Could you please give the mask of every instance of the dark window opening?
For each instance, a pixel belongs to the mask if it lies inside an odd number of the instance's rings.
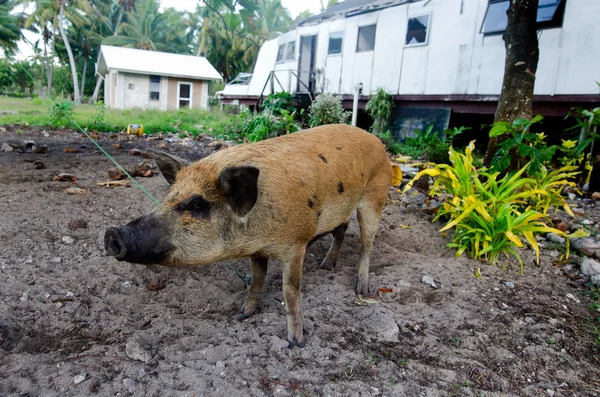
[[[423,16],[411,18],[408,19],[407,33],[406,36],[405,45],[409,46],[412,45],[418,45],[427,44],[428,34],[428,30],[430,19],[430,15],[423,15]]]
[[[328,55],[332,55],[341,54],[342,51],[343,37],[344,32],[335,32],[330,34],[329,39],[328,51]]]
[[[356,52],[363,52],[370,51],[374,50],[376,34],[376,24],[372,25],[359,27],[358,36],[357,48]]]
[[[149,76],[150,80],[150,99],[153,100],[159,100],[160,98],[160,86],[161,76],[151,75]]]
[[[503,33],[506,29],[508,22],[508,17],[506,13],[510,4],[510,0],[490,0],[488,6],[481,29],[481,32],[486,35],[499,34]],[[539,0],[537,15],[537,28],[541,29],[562,27],[566,0]]]
[[[295,59],[295,41],[293,41],[287,43],[286,57],[285,60],[287,61],[291,61]]]
[[[285,44],[280,44],[278,50],[276,62],[283,62],[285,53]]]

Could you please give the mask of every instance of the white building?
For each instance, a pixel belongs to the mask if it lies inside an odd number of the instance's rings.
[[[108,46],[102,45],[100,51],[97,66],[97,73],[104,78],[104,99],[107,106],[118,109],[136,108],[171,110],[186,107],[208,109],[208,85],[210,81],[218,81],[222,79],[220,75],[206,58],[193,56]]]
[[[292,93],[313,92],[327,92],[343,95],[346,107],[350,108],[355,87],[362,84],[361,108],[367,102],[368,96],[381,87],[392,95],[398,107],[447,108],[454,113],[494,113],[501,90],[504,69],[505,49],[502,34],[506,27],[509,0],[347,0],[303,22],[295,29],[267,42],[262,46],[250,83],[244,86],[228,84],[222,94],[223,103],[254,105],[261,96],[284,90]],[[596,81],[600,81],[600,0],[539,0],[538,19],[540,55],[535,87],[534,112],[549,115],[564,115],[571,106],[599,106],[600,91]]]

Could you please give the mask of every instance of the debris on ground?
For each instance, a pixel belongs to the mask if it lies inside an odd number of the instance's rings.
[[[98,182],[94,183],[98,186],[106,187],[121,186],[129,186],[131,182],[130,181],[129,179],[126,179],[122,180],[114,181]]]
[[[92,192],[86,189],[78,187],[70,187],[66,189],[65,188],[65,192],[69,194],[91,194]]]
[[[80,179],[78,177],[72,174],[65,173],[61,173],[61,174],[56,175],[53,180],[55,181],[59,181],[64,182],[62,181],[71,182],[76,182]]]

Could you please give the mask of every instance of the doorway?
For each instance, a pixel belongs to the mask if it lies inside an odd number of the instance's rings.
[[[178,82],[178,97],[177,101],[178,106],[177,107],[178,109],[185,108],[192,108],[192,83]]]
[[[299,80],[298,83],[297,91],[305,93],[308,92],[314,92],[316,83],[316,57],[317,35],[310,36],[302,36],[300,42],[300,51],[298,73]]]

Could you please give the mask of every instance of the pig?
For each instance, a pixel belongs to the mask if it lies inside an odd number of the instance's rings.
[[[303,262],[307,247],[319,237],[332,233],[335,239],[320,266],[331,271],[336,264],[350,217],[357,211],[361,244],[355,288],[355,294],[365,295],[369,293],[369,259],[373,242],[392,181],[392,168],[383,144],[377,137],[361,129],[347,125],[326,125],[256,143],[236,146],[219,151],[192,164],[174,156],[164,153],[156,156],[158,166],[171,187],[166,197],[156,209],[124,226],[109,228],[105,233],[105,250],[118,260],[132,263],[189,266],[250,257],[251,279],[247,296],[238,313],[238,320],[244,320],[256,312],[262,294],[269,258],[282,264],[282,287],[285,304],[289,347],[304,347],[300,291]]]

